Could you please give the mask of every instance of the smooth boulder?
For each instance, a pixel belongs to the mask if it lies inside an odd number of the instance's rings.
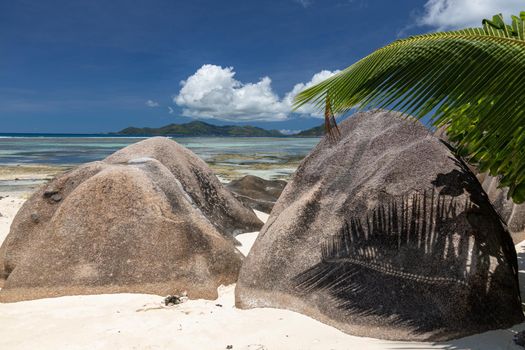
[[[23,206],[13,221],[10,232],[0,249],[0,281],[4,282],[0,294],[0,301],[7,302],[65,295],[125,292],[151,293],[160,295],[177,294],[187,291],[189,298],[216,299],[218,285],[235,283],[243,259],[242,254],[235,248],[231,233],[254,229],[258,222],[254,213],[236,200],[218,181],[201,160],[173,141],[165,138],[154,138],[137,143],[115,154],[125,154],[127,158],[110,156],[104,161],[89,163],[61,175],[37,191]],[[207,208],[200,208],[199,196],[212,196],[219,210],[233,210],[223,218],[207,215]],[[192,188],[184,183],[208,189],[207,194],[191,194]],[[193,175],[194,179],[180,178]]]
[[[261,211],[266,213],[270,213],[275,203],[281,194],[287,183],[285,180],[268,180],[252,175],[247,175],[239,179],[233,180],[225,186],[241,201],[246,205],[253,209]]]
[[[506,328],[523,320],[517,275],[516,253],[510,236],[477,180],[465,164],[458,160],[447,146],[433,135],[420,123],[394,112],[377,110],[355,114],[340,124],[341,138],[335,142],[325,137],[303,161],[282,194],[242,266],[236,289],[236,305],[241,308],[268,307],[284,308],[302,313],[355,335],[396,340],[445,340],[498,328]]]
[[[133,144],[118,151],[106,158],[103,162],[116,164],[125,163],[142,158],[152,158],[158,160],[177,178],[186,194],[190,197],[193,203],[210,221],[222,233],[236,235],[240,233],[257,231],[262,227],[262,223],[250,208],[244,205],[233,196],[222,184],[205,162],[189,150],[176,142],[164,137],[154,137],[138,143]]]

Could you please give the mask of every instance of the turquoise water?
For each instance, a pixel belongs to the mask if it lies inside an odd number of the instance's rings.
[[[143,139],[134,137],[84,136],[0,136],[0,165],[15,164],[74,165],[96,160],[100,160],[119,149]],[[179,143],[190,149],[206,161],[213,161],[220,158],[222,162],[234,164],[239,162],[270,163],[278,163],[285,162],[298,157],[304,157],[319,140],[315,138],[240,138],[208,137],[190,138],[173,138]],[[231,159],[222,159],[225,155],[232,155]],[[238,159],[247,157],[252,159]]]
[[[213,137],[198,137],[194,138],[175,138],[176,141],[190,149],[207,162],[222,181],[228,181],[249,174],[258,176],[268,179],[289,179],[294,172],[299,162],[318,143],[319,139],[313,138],[235,138]],[[79,164],[103,159],[114,152],[133,143],[141,141],[144,137],[121,137],[78,135],[19,135],[13,136],[0,133],[0,168],[15,165],[41,165],[63,167],[68,168]],[[48,179],[41,176],[35,176],[31,173],[20,179],[6,178],[0,178],[0,193],[32,191]]]

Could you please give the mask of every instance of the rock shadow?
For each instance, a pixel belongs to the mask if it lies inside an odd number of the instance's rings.
[[[510,302],[516,294],[516,285],[511,277],[513,268],[508,265],[507,249],[499,249],[502,245],[488,242],[499,237],[486,237],[475,225],[488,225],[478,205],[469,197],[455,198],[462,193],[449,191],[445,186],[439,194],[436,189],[385,201],[363,218],[348,218],[338,233],[323,242],[321,246],[321,262],[296,276],[293,281],[296,291],[304,295],[319,292],[325,292],[332,307],[345,315],[380,318],[394,325],[405,327],[415,334],[431,332],[436,339],[442,335],[475,333],[481,330],[506,327],[521,321],[524,316],[516,312],[516,303]],[[436,181],[446,182],[459,174],[450,174]]]

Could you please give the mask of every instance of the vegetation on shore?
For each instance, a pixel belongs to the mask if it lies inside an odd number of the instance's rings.
[[[147,135],[176,136],[207,136],[250,137],[281,137],[286,136],[277,130],[268,130],[257,127],[249,126],[235,126],[229,125],[223,126],[219,126],[200,121],[192,121],[192,122],[181,124],[171,124],[158,128],[145,128],[129,127],[114,134],[125,135]]]
[[[304,130],[293,136],[300,137],[322,137],[324,134],[325,130],[324,125],[321,125],[319,126]]]
[[[313,103],[321,109],[325,107],[326,130],[333,135],[338,131],[333,123],[333,115],[343,114],[353,109],[384,108],[399,111],[421,119],[427,116],[434,127],[445,127],[449,139],[457,146],[459,154],[478,167],[481,172],[489,171],[491,175],[499,175],[501,187],[509,187],[509,194],[516,203],[525,202],[525,100],[524,96],[525,56],[525,12],[521,12],[519,17],[513,15],[511,25],[505,23],[501,14],[494,16],[492,20],[483,20],[482,27],[418,35],[395,41],[365,57],[336,75],[300,93],[296,98],[295,108],[299,108],[306,103]]]
[[[319,137],[323,136],[324,132],[323,126],[319,126],[304,130],[296,134],[289,135],[281,133],[279,130],[267,130],[262,128],[251,126],[232,126],[234,125],[219,126],[200,121],[193,121],[185,124],[171,124],[157,128],[150,128],[146,127],[142,128],[133,127],[129,127],[117,132],[111,134],[121,135],[148,136],[208,136],[231,137]]]

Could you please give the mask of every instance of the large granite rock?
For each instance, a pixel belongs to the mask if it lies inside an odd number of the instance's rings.
[[[163,137],[155,137],[129,146],[113,154],[105,159],[105,163],[126,163],[134,159],[143,157],[156,159],[172,172],[181,184],[183,189],[192,200],[194,204],[217,228],[222,233],[228,233],[235,235],[240,233],[257,231],[262,227],[262,223],[253,212],[234,197],[220,182],[206,163],[189,150],[175,142]]]
[[[499,177],[491,176],[487,173],[477,174],[477,176],[494,207],[506,223],[509,231],[515,244],[517,244],[525,239],[525,204],[515,204],[511,199],[507,197],[508,191],[507,187],[500,188]]]
[[[0,280],[4,282],[0,295],[0,301],[14,301],[64,295],[127,292],[153,293],[163,295],[180,293],[186,289],[190,298],[217,298],[217,286],[236,282],[243,256],[234,246],[231,233],[255,230],[259,224],[253,212],[238,202],[218,181],[205,164],[187,150],[167,138],[154,138],[137,143],[100,162],[88,163],[58,177],[35,193],[23,206],[13,221],[10,232],[0,249]],[[208,216],[211,209],[205,200],[211,200],[218,211]]]
[[[281,194],[287,183],[285,180],[267,180],[256,176],[248,175],[239,179],[234,180],[227,184],[227,188],[234,193],[235,196],[246,205],[252,208],[266,213],[270,213],[275,203]]]
[[[418,122],[405,120],[397,113],[382,111],[358,113],[340,124],[342,139],[335,143],[324,138],[302,163],[279,199],[242,267],[236,289],[236,305],[241,308],[268,307],[284,308],[300,312],[352,334],[379,338],[405,340],[443,340],[508,326],[523,321],[517,276],[517,260],[512,240],[474,175],[461,161],[457,160],[446,145],[432,135]]]
[[[506,224],[508,229],[515,244],[517,244],[525,239],[525,204],[516,204],[507,196],[508,192],[508,187],[500,187],[499,177],[495,176],[491,176],[486,172],[481,174],[475,166],[469,164],[469,167],[475,174],[487,194],[489,199],[498,213]],[[437,137],[449,143],[445,128],[443,127],[436,130],[434,134]]]

